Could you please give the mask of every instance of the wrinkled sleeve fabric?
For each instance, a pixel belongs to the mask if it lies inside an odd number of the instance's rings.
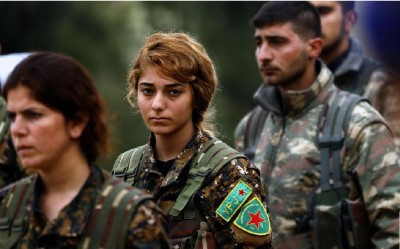
[[[347,158],[349,167],[356,172],[359,182],[371,225],[373,248],[399,248],[399,225],[400,203],[400,166],[399,153],[395,144],[393,134],[379,114],[371,107],[365,103],[354,109],[349,130],[349,141],[352,145]]]
[[[128,236],[126,241],[125,248],[134,249],[139,249],[143,248],[150,249],[166,249],[171,248],[168,240],[168,236],[166,232],[166,217],[159,207],[155,203],[154,201],[148,200],[141,203],[138,207],[136,213],[133,214],[133,216],[128,233]]]
[[[200,207],[212,231],[214,231],[217,244],[217,248],[270,248],[272,230],[270,225],[267,206],[264,189],[260,181],[259,171],[247,158],[238,158],[231,161],[222,168],[214,178],[197,193],[200,201]],[[256,207],[259,209],[253,209],[249,207]],[[232,199],[232,205],[229,203]],[[237,207],[234,203],[238,203]]]

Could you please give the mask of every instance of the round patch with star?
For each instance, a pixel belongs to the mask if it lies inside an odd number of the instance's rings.
[[[259,198],[255,197],[243,206],[240,213],[234,222],[235,225],[241,229],[249,233],[256,235],[266,235],[270,233],[271,229],[270,222],[268,214],[266,210],[259,199]]]

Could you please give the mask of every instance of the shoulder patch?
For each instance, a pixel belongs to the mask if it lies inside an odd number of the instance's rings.
[[[262,204],[259,198],[255,197],[249,202],[243,206],[239,215],[234,222],[235,225],[241,229],[249,233],[256,235],[266,235],[270,233],[271,229],[269,217],[267,212],[265,208]]]
[[[216,212],[219,216],[221,216],[225,221],[229,221],[232,217],[239,209],[251,194],[252,192],[252,188],[251,188],[245,183],[241,180],[236,184],[236,185],[229,193],[224,200],[217,209]]]

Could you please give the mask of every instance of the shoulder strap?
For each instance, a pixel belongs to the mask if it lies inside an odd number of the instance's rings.
[[[261,136],[260,136],[263,129],[268,112],[260,106],[258,105],[251,113],[248,120],[246,124],[244,140],[244,150],[245,148],[244,155],[247,157],[251,160],[254,160],[255,153],[258,141]]]
[[[137,207],[141,202],[153,198],[150,196],[144,194],[137,189],[124,182],[120,179],[112,177],[106,175],[106,180],[100,193],[96,201],[95,207],[91,215],[90,219],[86,228],[84,237],[81,242],[79,248],[82,249],[95,249],[99,248],[110,249],[119,248],[124,249],[127,233],[132,217],[132,213],[135,213]]]
[[[321,189],[322,191],[334,188],[339,188],[343,186],[341,178],[341,152],[346,135],[352,111],[357,104],[365,99],[357,95],[342,91],[337,91],[324,105],[319,121],[319,140],[318,144],[321,152]],[[332,182],[334,186],[330,186]]]
[[[185,186],[180,194],[177,199],[175,204],[171,210],[169,214],[172,216],[177,217],[181,212],[193,198],[194,195],[202,185],[207,177],[211,174],[211,176],[217,173],[223,166],[234,158],[245,157],[244,155],[238,152],[229,146],[218,139],[214,138],[205,143],[196,156],[192,162],[189,172],[187,181]],[[187,214],[190,216],[193,214]],[[189,216],[184,218],[190,218]]]
[[[123,153],[119,155],[114,164],[112,171],[112,175],[119,178],[122,178],[131,185],[133,185],[135,180],[136,175],[142,158],[145,151],[147,147],[147,144],[130,150]]]
[[[341,154],[346,136],[352,112],[354,108],[359,102],[367,100],[357,95],[343,91],[337,90],[325,101],[322,111],[319,117],[317,134],[318,146],[320,150],[321,160],[321,180],[320,178],[321,193],[317,194],[315,189],[310,194],[308,201],[308,211],[304,216],[296,218],[296,232],[302,232],[310,229],[310,221],[313,216],[315,205],[333,205],[345,197],[346,193],[342,179]]]
[[[2,202],[0,208],[0,248],[12,248],[24,234],[27,223],[25,215],[26,206],[31,195],[32,195],[35,183],[33,180],[34,176],[19,181],[19,182],[9,186],[10,189],[8,194]]]

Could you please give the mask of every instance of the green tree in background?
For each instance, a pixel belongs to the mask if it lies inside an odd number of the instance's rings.
[[[140,117],[129,106],[125,98],[127,71],[146,36],[155,31],[173,30],[187,32],[195,36],[204,44],[215,63],[219,77],[220,89],[214,100],[214,105],[217,112],[217,121],[221,138],[232,144],[233,131],[238,121],[253,106],[252,95],[261,81],[255,62],[254,53],[253,29],[249,23],[250,18],[255,14],[263,2],[142,2],[76,2],[0,2],[0,42],[3,54],[28,51],[46,50],[64,53],[76,58],[90,70],[101,93],[104,97],[113,120],[110,126],[112,131],[113,153],[100,163],[105,168],[110,169],[118,153],[146,142],[149,134]]]

